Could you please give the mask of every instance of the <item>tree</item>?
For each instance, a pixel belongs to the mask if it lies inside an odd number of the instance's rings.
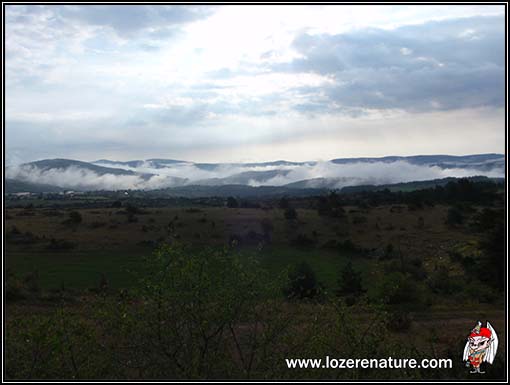
[[[381,259],[392,259],[394,256],[394,247],[392,243],[390,243],[385,247],[383,257],[382,255]]]
[[[269,242],[271,241],[272,233],[274,229],[274,227],[272,221],[268,218],[263,218],[261,221],[261,226],[265,240],[267,241],[265,242]]]
[[[322,292],[313,270],[306,262],[302,262],[289,272],[288,279],[289,277],[289,283],[285,291],[287,298],[291,299],[298,298],[296,299],[314,298]]]
[[[338,194],[333,191],[331,191],[328,197],[323,196],[319,197],[317,207],[317,211],[320,216],[329,216],[335,218],[340,218],[345,217],[345,211],[341,205],[341,202],[339,198]]]
[[[278,204],[279,208],[284,209],[285,209],[289,208],[289,201],[287,197],[282,197],[279,202]]]
[[[378,288],[377,295],[385,308],[389,313],[390,320],[388,327],[393,330],[400,331],[408,329],[411,325],[412,319],[412,313],[418,311],[424,311],[429,305],[423,289],[409,274],[398,272],[386,274]]]
[[[133,214],[140,214],[143,212],[138,207],[132,204],[128,203],[125,209],[129,216],[129,214],[135,215]]]
[[[69,223],[73,224],[77,224],[82,222],[82,218],[81,214],[77,211],[71,211],[69,215]]]
[[[340,274],[338,281],[338,288],[337,292],[336,292],[338,296],[351,296],[355,297],[360,295],[365,292],[362,285],[361,273],[353,269],[351,261],[349,261],[343,269]]]
[[[238,201],[233,197],[228,197],[227,200],[227,207],[232,208],[238,208],[239,206]]]
[[[459,225],[463,223],[464,221],[464,216],[461,211],[457,208],[456,207],[452,207],[448,209],[446,223],[449,225]]]
[[[504,290],[505,274],[505,236],[504,221],[498,221],[498,223],[492,228],[481,242],[480,246],[483,252],[483,255],[480,261],[479,278],[493,287],[500,290]]]
[[[147,259],[134,292],[141,301],[135,310],[129,297],[121,302],[115,297],[106,318],[108,325],[108,345],[118,346],[118,341],[127,341],[129,347],[123,348],[121,357],[130,359],[132,364],[143,368],[146,375],[159,378],[209,378],[216,373],[228,373],[232,365],[227,355],[231,348],[236,349],[236,368],[243,370],[243,375],[249,377],[250,371],[255,369],[255,362],[264,359],[261,352],[274,350],[273,341],[279,341],[284,325],[270,325],[264,321],[266,317],[278,309],[276,303],[267,302],[268,298],[275,296],[282,283],[260,268],[255,260],[237,255],[226,249],[199,250],[176,243],[169,245],[162,245]],[[256,327],[241,331],[235,326],[248,319],[255,320]]]
[[[290,207],[289,207],[284,211],[284,215],[287,220],[293,220],[297,219],[297,213],[295,209]]]
[[[395,271],[391,273],[386,274],[378,288],[378,295],[383,304],[385,304],[390,311],[408,312],[417,311],[422,311],[428,306],[425,294],[422,287],[417,282],[410,274],[403,273]]]

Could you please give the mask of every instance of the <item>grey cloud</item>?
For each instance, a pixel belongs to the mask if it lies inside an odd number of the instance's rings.
[[[146,28],[160,28],[193,21],[205,17],[211,13],[210,7],[198,6],[193,7],[174,5],[175,6],[161,5],[120,5],[91,5],[72,7],[59,8],[61,15],[67,18],[73,18],[92,25],[97,25],[111,27],[120,35],[130,35]],[[164,29],[152,33],[154,37],[165,37]]]
[[[303,57],[288,63],[273,65],[271,70],[286,72],[311,72],[335,77],[337,84],[319,88],[315,91],[324,91],[332,103],[355,108],[400,108],[410,110],[452,109],[485,106],[504,106],[504,51],[504,17],[477,17],[422,24],[403,27],[393,30],[368,29],[339,35],[314,35],[302,34],[295,39],[293,46]]]

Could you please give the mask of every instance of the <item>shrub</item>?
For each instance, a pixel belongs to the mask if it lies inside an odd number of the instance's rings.
[[[347,239],[342,242],[340,240],[337,245],[337,249],[341,252],[343,252],[352,253],[361,251],[360,248],[355,245],[351,239]]]
[[[340,204],[336,198],[336,194],[332,193],[329,197],[320,196],[317,206],[317,211],[319,216],[328,216],[334,218],[340,218],[345,217],[346,213],[344,208],[340,206]]]
[[[139,214],[143,214],[143,212],[141,209],[134,205],[130,203],[128,203],[125,208],[125,209],[129,216],[130,215]]]
[[[5,282],[5,297],[6,301],[13,301],[20,300],[26,298],[25,288],[21,280],[16,276],[9,271],[7,271]]]
[[[385,248],[381,257],[381,259],[385,260],[394,258],[395,257],[395,253],[393,244],[392,243],[388,243]]]
[[[23,282],[24,286],[28,289],[27,290],[33,293],[38,292],[40,291],[39,276],[38,271],[34,271],[34,272],[29,273],[24,277]]]
[[[238,208],[239,206],[238,201],[233,197],[228,197],[227,200],[226,204],[228,208]]]
[[[362,224],[367,222],[367,218],[364,216],[354,216],[352,219],[352,223],[355,224]]]
[[[441,266],[434,272],[433,272],[427,282],[429,287],[434,293],[443,294],[451,294],[455,288],[453,284],[449,275],[449,269],[445,266]]]
[[[288,274],[289,282],[284,291],[285,294],[288,299],[297,299],[314,298],[318,296],[322,293],[321,287],[316,278],[315,273],[311,267],[306,262],[302,262],[293,268]]]
[[[362,284],[361,273],[353,269],[351,261],[349,261],[340,273],[339,279],[337,280],[338,286],[336,293],[338,296],[347,297],[348,304],[353,304],[359,296],[363,294],[365,291]]]
[[[403,311],[409,311],[422,310],[427,307],[427,302],[423,290],[410,275],[398,272],[386,274],[378,288],[378,297],[389,309]]]
[[[21,233],[14,225],[11,230],[6,233],[6,238],[5,238],[8,243],[26,245],[33,244],[38,242],[42,239],[30,232]]]
[[[312,247],[316,244],[316,240],[307,236],[306,234],[299,234],[296,238],[291,241],[291,244],[298,247]]]
[[[94,229],[99,228],[106,226],[106,222],[100,221],[95,221],[90,224],[90,228]]]
[[[417,280],[423,280],[427,277],[427,273],[423,266],[423,262],[421,258],[417,257],[408,257],[401,260],[401,266],[402,264],[401,271],[404,273],[408,273],[413,278]]]
[[[9,233],[12,235],[17,235],[21,234],[21,233],[17,227],[13,225],[10,230]]]
[[[293,220],[297,219],[297,211],[293,208],[288,207],[288,208],[285,209],[284,214],[285,219],[289,220]]]
[[[447,224],[451,226],[461,225],[464,221],[464,217],[463,213],[459,209],[454,207],[450,207],[447,212],[446,224]]]
[[[264,236],[269,240],[271,239],[271,235],[274,229],[274,227],[272,221],[268,218],[263,218],[260,223]]]
[[[287,197],[283,197],[279,200],[278,205],[278,207],[281,209],[286,209],[290,207],[289,203],[289,199]]]
[[[130,223],[134,223],[138,222],[138,218],[131,212],[129,212],[127,218],[127,222]]]
[[[412,322],[412,316],[409,312],[397,309],[389,312],[388,323],[387,328],[394,332],[401,332],[406,331],[411,328]]]
[[[505,274],[505,262],[506,258],[505,247],[505,223],[501,220],[486,234],[480,243],[480,247],[482,251],[482,255],[479,262],[479,266],[480,266],[478,274],[479,279],[493,287],[500,290],[504,290]]]
[[[134,295],[141,300],[134,305],[128,295],[121,299],[113,298],[103,317],[105,348],[115,352],[125,363],[128,359],[132,365],[143,368],[145,378],[198,378],[225,377],[227,372],[234,377],[249,376],[254,367],[264,363],[264,351],[274,351],[286,325],[273,318],[269,324],[265,319],[279,309],[266,299],[274,296],[280,284],[259,268],[255,262],[247,258],[240,258],[226,249],[216,250],[210,249],[202,251],[192,250],[177,243],[171,246],[163,245],[147,260]],[[253,319],[260,327],[240,329],[235,325]],[[234,365],[229,354],[233,350],[236,357],[244,357]],[[251,365],[249,357],[256,357]]]
[[[109,284],[105,274],[101,274],[100,281],[99,279],[98,287],[99,291],[103,293],[107,291],[109,286]]]
[[[68,219],[64,220],[62,223],[62,224],[67,225],[76,225],[82,222],[82,215],[77,211],[71,211],[68,216]]]
[[[45,249],[57,251],[62,250],[68,250],[72,249],[76,247],[76,245],[74,242],[70,241],[52,238],[51,238],[49,243]]]

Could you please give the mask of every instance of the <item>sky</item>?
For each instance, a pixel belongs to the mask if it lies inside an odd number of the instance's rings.
[[[14,164],[47,158],[68,158],[84,160],[109,159],[121,160],[163,158],[205,162],[248,162],[284,159],[292,161],[322,160],[343,157],[430,154],[457,155],[505,151],[505,32],[504,5],[471,6],[463,5],[357,5],[299,6],[253,5],[249,6],[85,5],[5,5],[5,118],[6,164]]]

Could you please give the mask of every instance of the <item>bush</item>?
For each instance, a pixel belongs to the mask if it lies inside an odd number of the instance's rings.
[[[285,219],[289,220],[293,220],[297,219],[297,212],[294,208],[290,208],[290,207],[285,209],[284,214]]]
[[[349,302],[349,304],[353,304],[359,296],[363,294],[365,291],[362,284],[361,273],[354,270],[350,261],[349,261],[345,267],[341,270],[339,279],[337,280],[338,286],[336,293],[338,296],[347,297]]]
[[[71,223],[75,223],[77,224],[82,222],[82,216],[79,212],[75,211],[71,211],[69,215],[69,219]]]
[[[283,291],[288,299],[297,299],[314,298],[320,295],[322,292],[321,286],[317,281],[314,271],[306,262],[302,262],[293,268],[288,274],[289,282],[287,288]]]
[[[341,203],[336,193],[332,192],[327,196],[320,196],[317,205],[317,211],[319,216],[328,216],[334,218],[343,218],[346,214],[344,209],[341,205]]]
[[[352,219],[352,223],[355,224],[363,224],[367,222],[367,218],[364,216],[354,216]]]
[[[385,276],[382,282],[379,286],[377,295],[380,301],[387,306],[390,310],[409,311],[424,310],[427,306],[427,302],[423,290],[410,275],[399,272],[393,272]]]
[[[127,222],[130,223],[136,223],[138,222],[138,218],[131,212],[129,212],[127,218]]]
[[[395,249],[393,244],[392,243],[388,243],[384,249],[383,254],[380,259],[385,260],[391,259],[395,257]]]
[[[25,288],[21,280],[16,276],[9,271],[7,271],[5,282],[5,297],[6,301],[15,301],[20,300],[26,298]]]
[[[112,359],[104,354],[100,344],[101,338],[95,328],[80,315],[69,313],[64,309],[48,310],[42,314],[26,314],[11,321],[6,327],[9,331],[6,338],[10,341],[6,344],[6,377],[10,379],[26,379],[49,380],[55,379],[74,380],[94,378],[105,378],[105,373],[111,369]]]
[[[494,228],[501,220],[505,215],[504,210],[496,210],[485,208],[480,212],[473,216],[472,226],[475,230],[483,232]]]
[[[239,206],[238,201],[233,197],[228,197],[227,200],[226,204],[228,208],[238,208]]]
[[[452,284],[448,268],[445,266],[440,266],[436,271],[432,273],[427,283],[432,292],[440,294],[450,294],[454,291],[454,287]]]
[[[152,378],[197,378],[224,377],[228,370],[232,370],[232,363],[227,357],[233,348],[237,357],[248,357],[235,365],[238,375],[249,376],[252,367],[247,358],[257,353],[260,361],[264,349],[273,350],[272,341],[280,339],[280,334],[274,330],[275,324],[268,324],[264,321],[273,311],[273,304],[264,302],[275,295],[280,283],[258,268],[256,262],[246,258],[241,259],[227,250],[214,250],[194,251],[176,243],[172,246],[163,245],[147,260],[136,296],[142,300],[133,307],[129,298],[114,306],[106,319],[108,323],[106,343],[115,350],[120,341],[129,341],[127,352],[121,351],[121,356],[144,368],[144,376]],[[240,330],[235,325],[248,319],[256,320],[261,327]]]
[[[387,326],[389,330],[396,332],[401,332],[406,331],[411,328],[412,320],[412,315],[408,312],[401,310],[394,310],[390,311],[388,319],[388,324]]]
[[[484,282],[497,289],[502,291],[504,289],[505,275],[505,262],[506,258],[505,247],[505,224],[501,219],[484,237],[480,244],[482,254],[479,265],[480,267],[478,277]]]
[[[337,244],[337,249],[341,252],[353,253],[361,251],[359,247],[355,245],[353,241],[351,239],[347,239],[342,242],[340,240]]]
[[[354,253],[358,253],[362,251],[362,249],[355,244],[352,240],[348,239],[347,239],[343,241],[338,241],[334,239],[330,239],[322,245],[322,247],[328,249],[335,250],[341,253],[346,253],[350,254]]]
[[[11,231],[7,232],[5,238],[8,243],[15,244],[26,245],[33,244],[38,242],[42,239],[30,232],[21,233],[14,225]]]
[[[268,218],[263,218],[260,223],[263,233],[269,241],[271,239],[271,235],[274,229],[274,227],[272,221]]]
[[[125,209],[129,216],[130,215],[139,214],[143,214],[143,210],[142,210],[136,206],[130,203],[128,203],[125,208]]]
[[[302,247],[307,248],[315,246],[316,242],[316,240],[307,236],[306,234],[299,234],[296,238],[291,241],[291,244],[297,247]]]
[[[290,207],[289,203],[289,199],[287,197],[283,197],[279,200],[278,205],[278,207],[281,209],[286,209]]]
[[[10,230],[9,233],[12,235],[17,235],[21,234],[21,233],[17,227],[13,225]]]
[[[447,212],[446,224],[447,224],[451,226],[461,225],[464,221],[464,216],[462,212],[458,208],[454,207],[450,207]]]
[[[45,249],[57,251],[64,250],[68,250],[72,249],[76,247],[76,245],[74,242],[70,241],[52,238],[51,238],[49,243]]]
[[[25,286],[29,292],[35,293],[40,291],[39,276],[38,271],[34,271],[26,275],[23,280],[24,288]]]
[[[90,224],[90,228],[94,229],[99,228],[106,226],[106,222],[100,221],[95,221]]]
[[[423,260],[418,257],[408,257],[403,259],[401,262],[402,267],[401,268],[402,273],[408,273],[411,277],[417,280],[423,280],[427,277],[427,273],[423,266]]]
[[[67,219],[61,223],[63,224],[66,225],[76,225],[82,222],[82,215],[77,211],[71,211],[69,214],[68,219]]]

